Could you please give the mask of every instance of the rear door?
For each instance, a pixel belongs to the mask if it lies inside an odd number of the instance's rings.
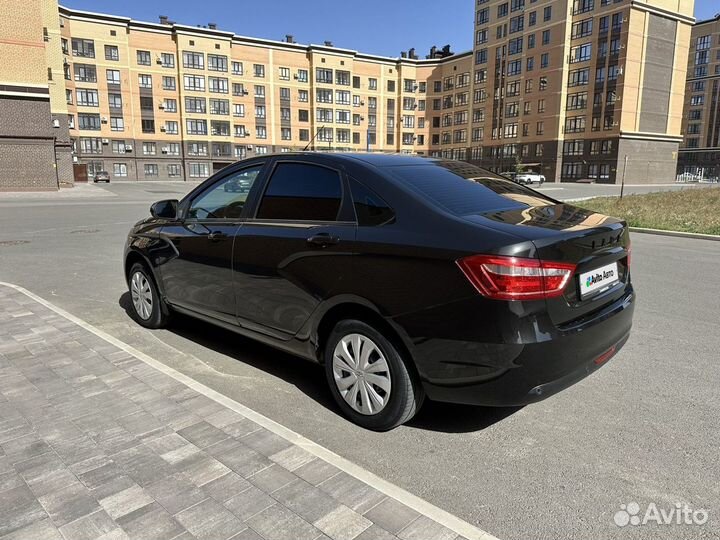
[[[192,198],[180,219],[175,223],[163,227],[162,235],[174,247],[175,255],[160,267],[165,293],[170,303],[235,323],[235,304],[232,268],[233,245],[236,233],[241,223],[249,188],[258,178],[263,168],[263,164],[256,164],[221,177]],[[240,184],[244,189],[237,189]]]
[[[233,258],[235,273],[235,295],[237,299],[237,315],[241,325],[286,340],[296,334],[322,300],[333,294],[341,282],[350,278],[352,247],[356,229],[352,207],[344,173],[340,170],[308,160],[286,159],[279,158],[274,162],[273,169],[261,194],[255,215],[247,220],[237,232]]]

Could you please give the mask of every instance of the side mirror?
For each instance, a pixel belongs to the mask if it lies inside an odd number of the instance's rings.
[[[150,209],[151,216],[157,218],[174,219],[177,217],[178,209],[178,200],[171,199],[169,200],[165,200],[159,201],[153,204]]]

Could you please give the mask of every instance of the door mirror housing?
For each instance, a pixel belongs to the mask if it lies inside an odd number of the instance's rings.
[[[173,219],[177,218],[179,200],[172,199],[155,202],[151,207],[150,210],[152,217],[156,218]]]

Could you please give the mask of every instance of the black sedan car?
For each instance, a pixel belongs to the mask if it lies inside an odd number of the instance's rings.
[[[331,392],[344,414],[357,424],[375,430],[388,430],[411,419],[426,397],[434,400],[494,407],[534,403],[565,388],[600,368],[625,344],[631,329],[635,296],[630,277],[630,237],[625,222],[562,203],[468,163],[405,156],[301,153],[252,158],[222,170],[182,199],[154,203],[150,216],[131,229],[125,251],[125,270],[137,322],[148,328],[163,327],[174,312],[196,317],[324,365]],[[224,188],[240,180],[251,185],[248,191]]]

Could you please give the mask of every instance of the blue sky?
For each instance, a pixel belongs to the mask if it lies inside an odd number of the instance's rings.
[[[121,3],[92,0],[61,0],[61,4],[73,8],[128,16],[140,20],[157,21],[158,15],[163,14],[180,23],[194,25],[215,22],[219,28],[243,35],[282,40],[286,34],[293,34],[299,43],[320,43],[329,39],[337,46],[375,54],[398,56],[401,51],[415,47],[422,58],[433,44],[442,47],[449,43],[457,53],[472,48],[474,0],[448,0],[441,2],[434,0],[362,0],[358,2],[346,2],[335,0],[264,0],[257,2],[246,0],[235,1],[221,0],[125,0]],[[720,10],[717,0],[696,0],[696,18],[709,19]],[[341,12],[338,8],[343,5],[348,6]],[[261,8],[249,7],[261,4]]]

